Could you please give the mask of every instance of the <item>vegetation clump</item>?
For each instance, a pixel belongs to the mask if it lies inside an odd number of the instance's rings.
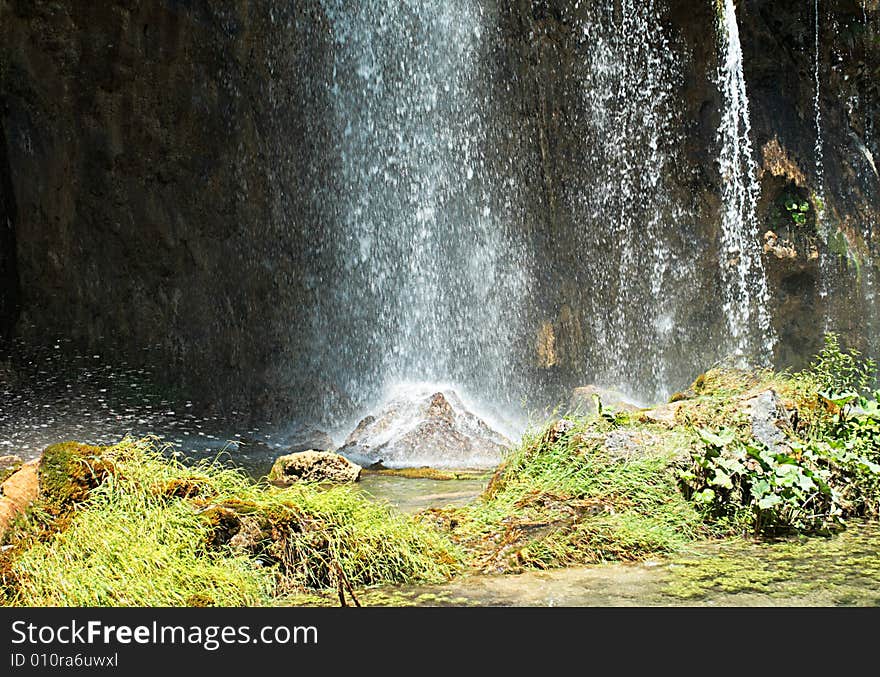
[[[45,475],[53,489],[21,519],[11,533],[0,570],[5,603],[44,606],[92,606],[259,605],[273,603],[286,594],[313,589],[352,591],[356,587],[376,584],[445,580],[458,565],[458,553],[440,534],[345,487],[325,489],[307,485],[286,489],[254,484],[236,471],[204,463],[190,468],[164,456],[150,440],[125,440],[116,446],[100,449],[71,445],[53,450]],[[55,517],[61,499],[74,506],[62,521]],[[60,481],[63,466],[77,471],[69,485]],[[96,467],[95,458],[106,472],[93,474],[80,466]],[[88,491],[78,480],[87,478]]]
[[[871,360],[861,360],[855,351],[842,352],[836,335],[827,335],[825,347],[806,371],[792,375],[767,373],[744,393],[726,392],[725,399],[741,400],[762,390],[775,389],[782,397],[785,421],[776,421],[782,439],[773,445],[755,437],[742,407],[725,412],[729,405],[718,401],[715,421],[699,416],[694,421],[701,443],[692,454],[693,465],[680,473],[685,494],[701,505],[704,518],[735,531],[751,531],[767,534],[790,532],[819,532],[840,527],[846,517],[877,517],[880,513],[880,392],[868,393],[876,377],[876,366]]]
[[[533,568],[539,569],[612,560],[637,560],[659,553],[675,551],[690,540],[706,532],[693,505],[677,490],[677,470],[694,440],[686,433],[659,434],[659,426],[640,426],[635,430],[627,413],[586,418],[565,418],[527,436],[494,476],[484,494],[473,504],[460,508],[428,511],[423,516],[445,529],[469,553],[471,566],[485,572],[505,572]]]

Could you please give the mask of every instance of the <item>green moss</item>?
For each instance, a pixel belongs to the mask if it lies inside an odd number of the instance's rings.
[[[70,508],[73,504],[85,500],[91,491],[103,482],[105,478],[116,470],[112,461],[104,456],[104,448],[86,445],[75,442],[65,442],[49,446],[42,454],[38,471],[41,496],[47,504],[59,511]]]
[[[20,466],[11,466],[4,468],[0,469],[0,485],[4,482],[16,472]]]
[[[811,598],[826,604],[849,604],[856,600],[869,600],[873,591],[880,595],[880,554],[877,549],[880,529],[876,523],[855,523],[852,528],[832,537],[803,537],[771,542],[747,542],[740,539],[730,540],[703,547],[700,552],[673,560],[670,579],[663,593],[672,598],[694,601],[711,599],[717,595],[757,594],[774,599],[793,600],[799,598]]]

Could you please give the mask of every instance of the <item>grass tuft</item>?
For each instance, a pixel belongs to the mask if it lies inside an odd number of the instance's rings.
[[[442,535],[345,487],[325,489],[307,485],[284,489],[254,484],[239,472],[204,463],[189,468],[166,456],[151,441],[127,439],[112,447],[90,450],[90,457],[113,470],[87,492],[80,486],[76,504],[62,520],[55,519],[45,503],[35,506],[18,524],[2,566],[7,603],[19,605],[56,606],[253,606],[271,603],[276,597],[298,591],[345,589],[377,584],[445,580],[457,569],[460,555]]]

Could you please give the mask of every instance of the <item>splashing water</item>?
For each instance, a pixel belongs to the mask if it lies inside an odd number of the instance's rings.
[[[484,156],[490,104],[480,68],[488,22],[480,3],[470,0],[443,2],[436,0],[368,0],[352,5],[341,0],[322,1],[333,39],[333,78],[327,85],[331,94],[336,163],[327,200],[335,205],[334,239],[330,247],[333,275],[319,291],[314,323],[315,340],[326,344],[313,358],[322,377],[332,380],[359,407],[373,402],[389,384],[412,381],[450,381],[464,387],[471,383],[488,400],[510,398],[510,363],[520,323],[520,301],[529,295],[525,250],[512,229],[516,204],[511,179],[495,176]]]
[[[719,32],[722,48],[719,84],[725,104],[718,134],[721,149],[719,160],[722,182],[722,224],[720,262],[725,294],[723,305],[729,331],[732,351],[739,359],[766,362],[773,351],[774,339],[767,307],[769,293],[759,245],[756,208],[760,193],[750,136],[751,129],[749,107],[743,68],[743,57],[735,8],[733,0],[723,0],[719,6]]]

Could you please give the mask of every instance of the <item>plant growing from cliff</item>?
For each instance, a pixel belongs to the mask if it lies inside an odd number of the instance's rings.
[[[810,209],[810,205],[809,201],[803,200],[794,195],[786,194],[775,204],[771,207],[771,217],[774,228],[806,225]]]

